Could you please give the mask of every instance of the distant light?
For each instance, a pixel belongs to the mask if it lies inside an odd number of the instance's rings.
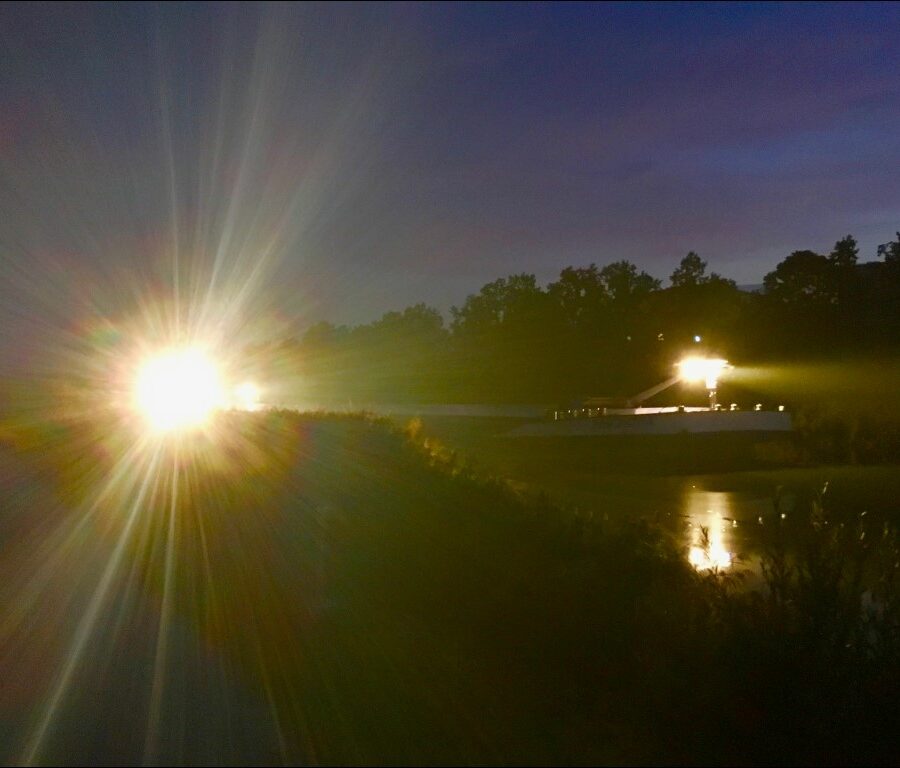
[[[755,403],[754,410],[757,411],[761,411],[762,409],[762,405],[761,403],[757,403],[756,405]]]
[[[727,360],[716,358],[689,357],[678,363],[679,373],[682,380],[688,382],[695,382],[704,381],[707,389],[716,389],[718,378],[728,366]]]
[[[782,412],[785,410],[785,406],[783,405],[779,405],[778,407],[778,411],[781,412]]]
[[[199,426],[207,420],[211,412],[222,405],[223,399],[219,373],[215,364],[200,349],[188,347],[169,349],[143,363],[137,372],[134,395],[136,405],[154,431],[162,432]]]
[[[699,343],[702,341],[702,337],[699,335],[694,335],[693,339],[695,343]]]

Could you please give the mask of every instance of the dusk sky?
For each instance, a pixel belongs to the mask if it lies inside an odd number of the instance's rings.
[[[388,6],[8,5],[0,6],[0,256],[6,345],[29,316],[60,324],[73,313],[122,311],[123,296],[171,292],[177,275],[182,297],[224,287],[245,313],[268,314],[299,330],[314,321],[360,322],[423,300],[445,311],[490,280],[515,272],[533,272],[545,283],[566,267],[626,259],[664,279],[688,250],[698,251],[714,270],[743,284],[756,283],[793,249],[827,250],[848,232],[858,237],[864,261],[900,227],[900,4],[683,4],[658,5],[392,5]]]

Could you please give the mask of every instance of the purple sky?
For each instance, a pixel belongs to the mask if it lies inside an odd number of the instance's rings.
[[[0,11],[0,261],[6,341],[30,315],[61,323],[70,307],[118,308],[150,282],[159,293],[171,292],[176,272],[183,295],[200,296],[212,285],[226,297],[253,293],[241,310],[274,313],[296,327],[320,319],[354,323],[423,300],[444,310],[495,277],[526,270],[549,282],[564,266],[628,259],[664,279],[688,250],[695,250],[717,271],[742,283],[756,283],[793,249],[826,250],[848,232],[858,237],[864,261],[900,227],[900,4],[799,4],[256,6],[135,5],[5,6]]]

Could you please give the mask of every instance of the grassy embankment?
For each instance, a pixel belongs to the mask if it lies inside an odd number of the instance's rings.
[[[159,760],[183,762],[304,761],[328,763],[893,762],[897,757],[895,693],[900,674],[896,629],[896,533],[874,517],[837,524],[841,512],[813,507],[772,532],[768,550],[771,595],[742,594],[721,576],[695,574],[653,528],[581,515],[477,474],[445,448],[377,420],[277,413],[223,415],[214,440],[163,450],[147,485],[138,461],[120,476],[115,467],[134,440],[112,437],[109,428],[81,425],[11,437],[4,446],[2,479],[9,502],[3,512],[0,724],[0,760],[16,761],[57,690],[63,692],[38,754],[47,761]],[[881,612],[864,621],[859,600],[864,587],[875,589]],[[74,658],[73,678],[62,674]]]

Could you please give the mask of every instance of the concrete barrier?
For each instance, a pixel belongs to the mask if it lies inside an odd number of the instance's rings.
[[[770,411],[706,411],[702,412],[684,412],[631,415],[611,415],[591,418],[539,421],[524,424],[505,434],[509,437],[580,436],[628,434],[668,435],[686,433],[767,432],[792,432],[791,416],[788,412]]]

